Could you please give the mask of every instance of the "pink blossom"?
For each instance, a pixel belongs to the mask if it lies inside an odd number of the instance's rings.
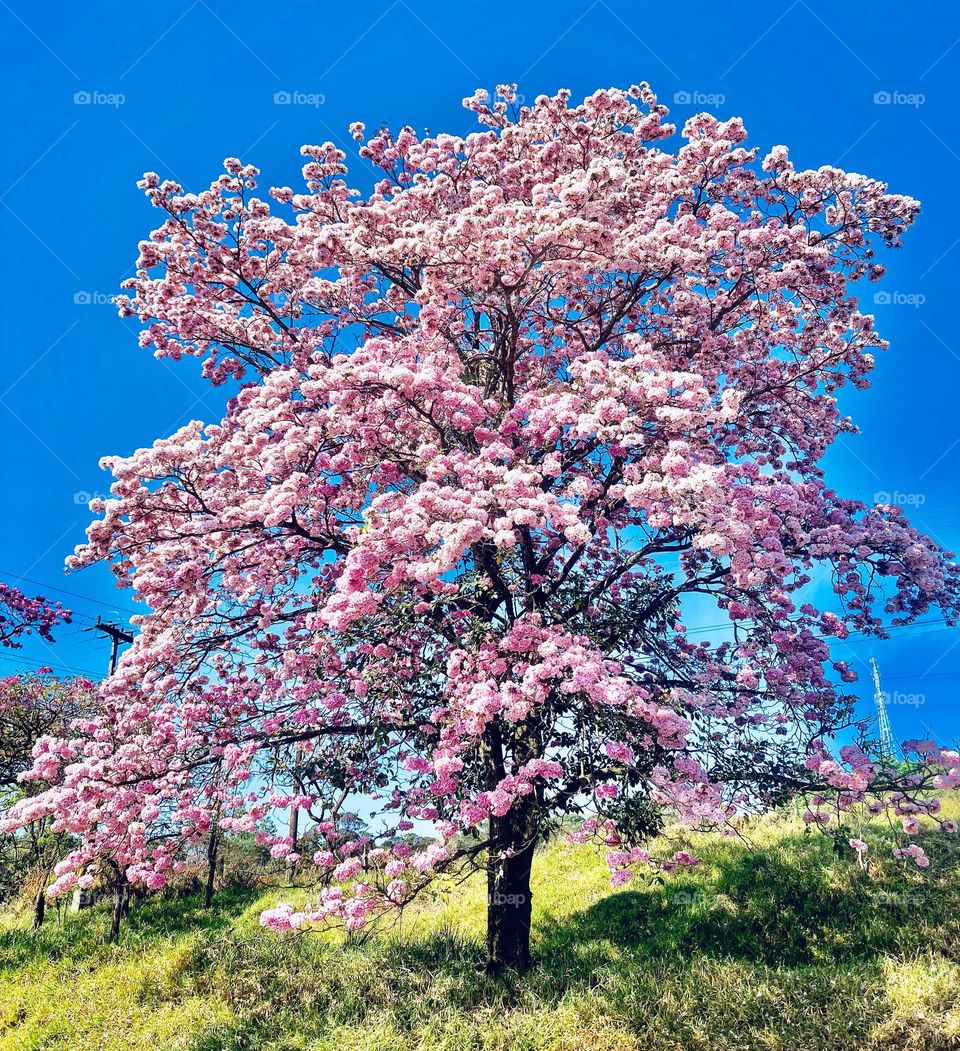
[[[620,762],[631,762],[634,757],[634,753],[630,747],[620,742],[606,742],[603,747],[604,752],[611,758]]]

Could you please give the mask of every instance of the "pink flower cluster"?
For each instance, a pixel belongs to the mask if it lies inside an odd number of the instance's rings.
[[[930,861],[923,850],[919,845],[911,844],[901,848],[894,848],[893,855],[896,858],[905,860],[909,858],[913,860],[917,867],[922,868],[929,867]]]
[[[51,603],[42,596],[30,598],[17,588],[0,582],[0,647],[18,648],[22,646],[21,638],[34,632],[47,641],[53,641],[52,630],[59,623],[70,623],[72,614],[58,603]]]

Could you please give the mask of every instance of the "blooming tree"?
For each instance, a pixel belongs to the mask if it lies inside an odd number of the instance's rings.
[[[130,879],[160,885],[181,844],[219,827],[250,831],[277,805],[314,812],[325,884],[310,909],[279,905],[263,921],[280,929],[330,921],[356,929],[409,900],[438,871],[471,863],[487,869],[489,966],[528,963],[533,848],[567,814],[579,819],[577,838],[602,838],[618,884],[644,865],[695,864],[689,853],[651,859],[641,845],[666,814],[700,826],[724,826],[738,809],[809,790],[814,824],[865,800],[910,816],[932,812],[926,788],[958,783],[957,756],[922,741],[910,783],[854,747],[834,759],[829,741],[853,720],[852,670],[831,655],[831,640],[912,621],[936,605],[949,620],[957,613],[958,569],[896,509],[843,498],[824,484],[819,461],[838,435],[855,429],[836,404],[841,387],[863,388],[882,340],[851,294],[851,282],[882,275],[875,249],[896,246],[919,206],[874,180],[833,167],[797,171],[781,145],[761,159],[738,119],[692,116],[672,151],[666,108],[645,86],[599,92],[575,106],[565,90],[518,109],[511,86],[465,100],[481,127],[467,137],[350,129],[378,181],[367,194],[349,188],[344,153],[331,143],[304,147],[306,192],[257,189],[258,170],[233,158],[210,188],[194,194],[149,172],[140,184],[165,219],[144,243],[120,313],[143,321],[142,344],[164,358],[199,357],[206,378],[229,393],[222,421],[190,424],[131,456],[105,459],[116,480],[72,567],[104,560],[151,610],[103,692],[105,710],[70,737],[41,742],[32,774],[54,785],[31,801],[84,841],[59,868],[56,892],[73,885],[102,849],[124,862]],[[328,799],[344,791],[376,815],[362,836],[343,828]],[[262,775],[279,754],[296,757],[289,789]],[[705,610],[728,630],[699,635],[684,623]],[[291,837],[275,836],[272,853],[300,861]],[[815,603],[813,574],[823,571],[832,599]],[[436,838],[417,848],[403,834],[426,829]],[[158,842],[147,834],[156,821],[178,831]]]
[[[40,668],[37,672],[0,678],[0,802],[9,802],[34,794],[44,787],[34,782],[20,783],[20,776],[31,768],[33,761],[32,751],[37,742],[47,736],[62,737],[69,733],[72,721],[93,707],[93,686],[87,679],[62,680],[54,677],[50,668]],[[44,919],[46,883],[56,862],[63,852],[66,837],[62,830],[54,831],[55,818],[47,808],[41,808],[35,817],[22,823],[16,835],[4,837],[0,845],[0,899],[17,887],[26,873],[32,870],[38,877],[38,889],[34,904],[33,926],[38,928]]]
[[[17,588],[0,581],[0,646],[10,648],[22,648],[21,638],[34,632],[48,642],[53,641],[52,630],[57,624],[70,622],[71,614],[58,603],[51,603],[42,596],[30,598]]]

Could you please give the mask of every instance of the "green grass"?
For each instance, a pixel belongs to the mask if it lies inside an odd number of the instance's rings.
[[[932,1051],[960,1047],[960,843],[955,838],[923,836],[932,865],[924,874],[892,862],[887,836],[878,824],[860,832],[871,844],[871,872],[862,873],[850,852],[837,857],[825,837],[805,833],[795,820],[766,819],[749,830],[749,843],[715,837],[695,841],[704,864],[692,873],[611,892],[602,857],[593,850],[557,841],[538,855],[534,894],[536,966],[528,975],[491,978],[482,975],[483,889],[479,882],[440,890],[392,931],[360,943],[327,936],[279,936],[258,928],[257,916],[278,894],[222,893],[213,914],[204,913],[197,899],[152,899],[137,905],[117,946],[103,945],[104,907],[52,920],[37,936],[25,930],[26,918],[10,917],[0,928],[0,1050],[117,1051],[121,1049],[375,1051],[410,1049],[473,1051],[827,1051],[834,1048]]]

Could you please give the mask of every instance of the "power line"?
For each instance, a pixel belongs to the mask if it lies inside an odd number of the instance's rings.
[[[940,633],[947,631],[954,631],[958,630],[957,626],[952,627],[941,622],[931,621],[927,622],[917,622],[916,624],[896,625],[887,626],[884,630],[888,632],[895,632],[923,624],[943,624],[943,626],[921,631],[910,632],[906,634],[895,634],[893,638],[907,639]],[[861,643],[872,642],[877,637],[861,632],[855,633],[864,636],[850,640],[853,643]],[[837,636],[814,636],[819,639],[833,639]],[[849,640],[838,640],[845,643]]]
[[[139,612],[129,607],[119,608],[104,600],[47,584],[28,577],[18,575],[8,571],[0,569],[0,575],[10,578],[18,582],[30,583],[47,591],[51,591],[77,598],[108,609],[117,609],[118,612],[125,611],[133,615]]]
[[[944,678],[951,678],[960,677],[960,672],[942,672],[936,673],[914,672],[912,673],[902,673],[898,675],[885,675],[886,680],[899,680],[908,679],[912,680],[921,679]]]
[[[899,631],[906,628],[935,625],[944,626],[934,630],[954,630],[941,619],[923,620],[900,625],[888,625],[884,627],[885,631]],[[687,635],[700,634],[707,632],[732,627],[733,620],[710,625],[703,625],[688,629],[681,634]],[[836,639],[842,642],[847,642],[850,635],[864,635],[865,639],[855,639],[851,641],[865,641],[874,637],[861,628],[850,632],[846,639],[841,639],[837,636],[823,635],[816,635],[812,637],[819,639]],[[823,612],[833,612],[837,617],[845,615],[840,611],[825,611]],[[917,632],[912,634],[920,635],[934,633],[930,632]],[[909,635],[904,637],[914,637]]]
[[[60,662],[56,662],[41,660],[19,656],[15,656],[4,654],[0,654],[0,661],[8,661],[19,664],[40,667],[48,667],[82,674],[93,679],[99,679],[99,674],[89,669],[77,667]]]

